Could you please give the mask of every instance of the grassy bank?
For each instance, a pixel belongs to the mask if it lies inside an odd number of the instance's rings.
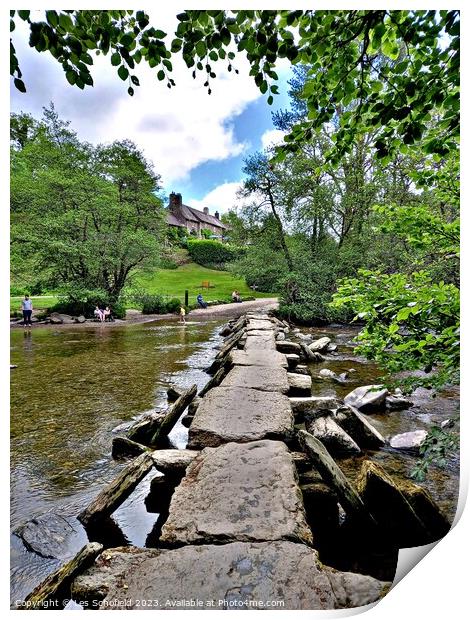
[[[196,296],[201,293],[206,301],[215,300],[229,300],[233,290],[238,290],[242,297],[251,296],[258,298],[272,297],[272,294],[260,293],[250,290],[243,278],[237,278],[228,272],[209,269],[191,262],[180,266],[176,269],[160,269],[148,274],[144,273],[135,274],[134,285],[152,294],[158,293],[184,301],[185,290],[189,291],[189,304],[196,303]],[[32,296],[33,305],[34,309],[46,309],[52,306],[58,301],[58,297],[52,294],[43,296]],[[10,300],[10,311],[19,310],[23,296],[12,296]],[[209,288],[202,288],[202,282],[209,282]]]

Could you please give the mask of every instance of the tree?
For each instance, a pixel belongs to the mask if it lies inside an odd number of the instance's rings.
[[[459,43],[460,21],[458,11],[354,10],[347,11],[197,10],[186,11],[177,15],[179,23],[171,43],[165,44],[166,33],[150,25],[148,15],[142,11],[46,11],[45,21],[32,21],[30,11],[11,10],[10,30],[14,31],[17,17],[30,24],[30,46],[40,52],[49,51],[62,66],[69,83],[82,89],[93,84],[90,68],[93,64],[92,51],[108,55],[120,78],[127,83],[130,96],[140,81],[132,71],[142,60],[156,71],[158,79],[173,87],[171,56],[180,53],[194,77],[201,72],[210,95],[210,80],[216,77],[215,62],[225,61],[229,70],[234,69],[235,51],[246,54],[256,84],[271,104],[278,91],[275,67],[277,60],[283,58],[309,66],[309,89],[303,93],[309,118],[294,126],[287,139],[289,150],[312,138],[313,132],[336,119],[338,109],[346,108],[354,99],[360,103],[354,111],[343,113],[337,124],[335,144],[331,154],[336,160],[350,149],[358,135],[376,130],[375,148],[380,156],[386,158],[394,152],[422,140],[425,152],[443,155],[455,148],[459,130]],[[26,88],[12,41],[10,71],[16,87],[24,92]],[[429,131],[428,123],[435,112],[441,117],[438,127]]]
[[[160,239],[165,232],[162,202],[155,194],[158,189],[158,177],[135,145],[129,141],[116,142],[111,145],[94,147],[86,143],[81,143],[76,136],[52,109],[46,110],[36,137],[21,149],[12,151],[11,198],[12,220],[12,262],[14,266],[25,256],[30,257],[37,272],[53,279],[56,286],[81,290],[102,290],[112,304],[117,300],[129,276],[135,268],[154,265],[159,261]]]

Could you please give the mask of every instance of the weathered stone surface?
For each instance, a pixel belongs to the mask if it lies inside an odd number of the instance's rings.
[[[292,396],[307,396],[311,395],[312,380],[310,375],[304,375],[293,373],[288,372],[287,375],[290,389],[289,392]]]
[[[338,375],[331,370],[326,368],[322,369],[321,369],[319,373],[319,376],[323,378],[334,378]]]
[[[337,495],[340,503],[346,514],[359,523],[374,530],[376,525],[373,518],[356,489],[346,477],[329,453],[321,441],[316,438],[305,431],[301,430],[298,433],[299,441],[313,464],[319,472],[326,483],[333,488]]]
[[[221,384],[222,387],[240,387],[257,389],[263,391],[273,391],[287,394],[289,387],[286,370],[282,368],[269,368],[254,366],[235,366],[224,379]]]
[[[285,357],[287,361],[289,369],[295,371],[295,369],[300,361],[300,356],[296,354],[285,354]]]
[[[154,602],[150,607],[154,609],[191,609],[191,601],[201,601],[201,608],[224,610],[229,609],[254,609],[265,608],[274,601],[283,601],[277,609],[292,610],[323,610],[363,606],[378,600],[388,591],[390,584],[364,575],[336,571],[320,563],[316,551],[304,545],[288,541],[269,542],[234,542],[222,545],[200,545],[168,550],[155,550],[124,547],[104,551],[89,570],[75,579],[71,590],[75,600],[105,600],[101,609],[107,609],[106,602],[119,601],[118,609],[134,609],[141,599]]]
[[[400,547],[410,547],[428,544],[437,540],[446,534],[449,527],[436,505],[424,489],[412,483],[403,481],[397,481],[385,472],[381,466],[369,460],[363,462],[357,482],[358,490],[363,500],[381,528],[386,539]]]
[[[325,409],[334,410],[341,406],[341,402],[336,397],[332,396],[317,397],[315,396],[311,396],[307,397],[290,397],[290,403],[296,418],[303,418],[304,414],[308,412],[320,411]]]
[[[291,438],[293,430],[293,416],[288,397],[275,392],[262,392],[254,389],[217,387],[210,391],[202,401],[190,427],[188,447],[193,448],[214,447],[231,441],[240,442],[247,442],[265,438],[286,440]]]
[[[276,343],[274,333],[273,331],[266,331],[264,332],[248,332],[245,341],[244,347],[246,351],[257,350],[269,350],[276,351]]]
[[[352,407],[344,406],[337,409],[335,413],[334,419],[345,432],[348,433],[361,448],[367,448],[376,449],[384,446],[386,441],[373,425],[356,409]]]
[[[236,350],[232,350],[230,354],[230,363],[234,365],[243,366],[261,366],[273,368],[287,368],[288,364],[286,356],[275,350],[267,350],[263,349],[259,350],[254,349],[244,351]]]
[[[75,322],[79,323],[83,323],[86,322],[86,319],[84,315],[81,315],[75,318]]]
[[[306,421],[306,428],[308,432],[321,441],[332,455],[341,454],[358,454],[361,450],[357,444],[335,421],[331,416],[326,415]]]
[[[273,330],[273,325],[271,321],[262,319],[258,320],[259,319],[253,319],[249,318],[247,325],[247,331],[249,332],[253,330]]]
[[[54,312],[52,313],[51,313],[49,317],[49,321],[54,324],[73,324],[75,321],[73,317],[69,315]]]
[[[285,444],[277,441],[262,440],[245,444],[229,443],[216,448],[205,448],[189,466],[185,476],[173,495],[168,519],[162,529],[161,542],[173,544],[181,544],[223,542],[231,540],[248,541],[265,541],[285,539],[308,543],[312,543],[312,536],[305,519],[305,515],[292,458]]]
[[[297,373],[298,374],[309,375],[308,367],[306,365],[302,364],[298,364],[293,371]]]
[[[328,337],[323,337],[321,338],[316,340],[309,345],[308,344],[309,349],[313,352],[321,352],[319,353],[326,351],[331,341],[332,340]]]
[[[325,361],[325,358],[317,351],[311,351],[307,345],[303,341],[300,344],[301,351],[301,355],[305,358],[304,359],[311,362],[318,363]]]
[[[357,388],[348,394],[344,399],[345,404],[352,406],[362,411],[382,409],[385,407],[385,398],[388,394],[388,389],[375,385],[371,385],[367,386],[362,386]]]
[[[284,340],[285,341],[279,340],[276,343],[277,350],[283,353],[289,353],[300,354],[301,348],[299,344],[290,341]]]
[[[149,455],[152,457],[155,467],[164,474],[172,474],[178,472],[184,472],[189,465],[199,453],[199,452],[195,450],[162,449],[163,450],[156,450]]]
[[[387,408],[393,410],[400,410],[407,409],[413,406],[413,402],[402,395],[398,394],[389,394],[385,399],[385,403]]]
[[[400,434],[393,436],[390,440],[390,445],[392,448],[416,452],[418,452],[421,445],[424,441],[426,439],[427,433],[425,430],[421,429],[420,430],[412,431]]]
[[[70,548],[76,547],[85,537],[79,533],[78,528],[75,528],[69,520],[60,515],[52,513],[47,513],[29,521],[25,524],[16,529],[14,533],[21,538],[28,549],[40,555],[45,558],[65,559],[70,556]]]

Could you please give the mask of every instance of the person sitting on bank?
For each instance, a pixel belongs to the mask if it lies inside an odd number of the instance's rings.
[[[29,297],[29,295],[25,295],[21,303],[21,308],[23,315],[23,325],[25,326],[29,325],[30,327],[32,324],[31,317],[33,308],[32,301]]]
[[[109,321],[110,323],[113,319],[111,311],[112,310],[108,307],[110,306],[106,306],[105,310],[103,310],[104,321]]]
[[[198,294],[197,298],[197,302],[200,308],[207,308],[208,306],[208,305],[204,300],[202,296],[202,294]]]
[[[94,314],[95,318],[101,322],[105,321],[104,320],[104,316],[103,311],[98,307],[100,306],[96,305],[94,310]]]
[[[237,291],[233,291],[232,296],[232,302],[235,303],[240,303],[241,301],[240,293]]]

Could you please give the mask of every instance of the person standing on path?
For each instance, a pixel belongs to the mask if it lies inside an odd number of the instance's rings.
[[[183,305],[182,307],[181,305],[180,310],[180,319],[182,323],[185,323],[185,317],[186,311]]]
[[[32,302],[28,295],[25,295],[24,299],[21,303],[21,307],[23,314],[23,326],[28,326],[26,325],[32,326],[31,318],[33,309]]]

